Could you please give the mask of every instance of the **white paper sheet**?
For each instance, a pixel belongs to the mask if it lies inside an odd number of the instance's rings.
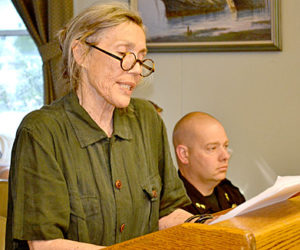
[[[215,220],[208,224],[213,224],[232,218],[236,216],[241,215],[260,208],[285,200],[296,194],[300,191],[300,176],[283,176],[285,177],[278,176],[275,184],[258,195],[245,202],[223,215],[222,215]]]

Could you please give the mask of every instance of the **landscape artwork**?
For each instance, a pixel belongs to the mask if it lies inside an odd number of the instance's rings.
[[[131,0],[131,6],[139,11],[147,28],[147,43],[149,50],[154,52],[193,51],[240,51],[251,50],[255,51],[260,50],[280,50],[279,21],[279,0]]]

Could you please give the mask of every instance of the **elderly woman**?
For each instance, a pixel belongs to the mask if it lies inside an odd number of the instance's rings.
[[[161,229],[183,223],[191,214],[179,208],[190,203],[183,186],[177,175],[171,159],[166,131],[163,122],[151,104],[147,101],[131,98],[132,93],[140,80],[154,72],[154,62],[146,57],[147,50],[144,27],[141,18],[134,12],[118,5],[98,5],[88,9],[73,19],[59,35],[63,54],[64,74],[70,85],[70,92],[61,99],[26,116],[19,127],[13,149],[10,179],[9,203],[6,242],[6,249],[97,249],[149,233]]]

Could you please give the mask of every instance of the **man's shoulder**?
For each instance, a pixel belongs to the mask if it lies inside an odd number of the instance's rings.
[[[218,186],[222,188],[228,188],[237,189],[238,191],[238,187],[233,184],[229,179],[226,178],[220,182]]]
[[[226,178],[220,182],[219,185],[220,186],[234,186],[230,180]]]
[[[230,180],[226,179],[222,180],[218,186],[217,186],[219,190],[222,189],[224,193],[225,192],[232,195],[232,196],[239,197],[241,200],[241,202],[245,200],[244,196],[241,192],[238,187],[233,184],[232,183]]]

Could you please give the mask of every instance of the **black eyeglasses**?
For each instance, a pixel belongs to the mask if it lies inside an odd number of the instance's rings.
[[[143,60],[137,59],[135,54],[131,52],[129,52],[125,53],[122,57],[117,56],[111,53],[96,46],[86,42],[87,45],[96,49],[120,61],[120,65],[122,69],[122,70],[127,71],[131,70],[135,65],[137,62],[141,65],[142,69],[142,71],[140,74],[141,76],[146,77],[153,73],[155,70],[155,65],[153,60],[151,59],[145,59]]]

